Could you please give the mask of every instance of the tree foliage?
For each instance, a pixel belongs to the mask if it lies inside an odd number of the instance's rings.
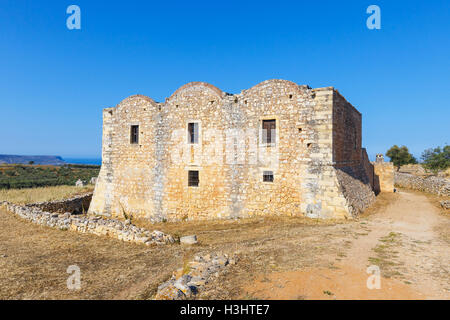
[[[421,157],[423,161],[422,166],[426,169],[431,171],[435,173],[442,170],[446,170],[450,165],[450,145],[446,145],[441,149],[440,147],[432,148],[428,149],[423,152]]]
[[[411,154],[406,146],[404,146],[398,147],[397,145],[393,145],[386,153],[386,154],[390,159],[391,162],[393,162],[394,166],[397,167],[397,171],[402,165],[411,164],[416,164],[417,162],[416,158]]]

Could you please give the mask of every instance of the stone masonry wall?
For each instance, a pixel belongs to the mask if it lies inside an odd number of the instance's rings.
[[[92,192],[81,195],[78,195],[70,198],[61,200],[47,202],[33,203],[27,207],[36,207],[44,211],[55,213],[64,213],[68,212],[73,213],[82,213],[87,212],[88,208],[89,208],[93,193]]]
[[[370,206],[375,199],[375,193],[373,192],[372,185],[368,182],[364,183],[361,178],[365,176],[364,168],[360,167],[341,167],[336,171],[338,178],[341,192],[343,194],[349,209],[348,209],[352,216],[356,216],[361,213]]]
[[[114,177],[113,166],[113,125],[114,117],[113,119],[114,108],[108,108],[103,110],[103,125],[102,148],[102,163],[98,178],[95,187],[90,207],[90,209],[95,208],[95,213],[110,216],[111,206],[114,192],[113,175]]]
[[[367,154],[365,149],[361,147],[362,141],[362,117],[360,112],[352,105],[335,89],[333,95],[333,161],[337,174],[339,184],[340,194],[342,194],[349,212],[351,216],[355,216],[362,212],[374,201],[375,197],[373,190],[373,166],[370,165]]]
[[[417,190],[439,195],[446,196],[450,196],[450,180],[445,178],[436,177],[434,176],[422,177],[406,173],[397,172],[396,171],[394,175],[395,179],[395,185],[398,187]]]
[[[247,217],[257,215],[303,215],[320,218],[349,217],[356,213],[348,199],[351,194],[342,192],[342,181],[336,172],[339,167],[352,167],[349,172],[361,174],[361,115],[331,87],[314,89],[283,80],[268,80],[238,94],[228,94],[209,84],[198,82],[190,83],[180,88],[163,103],[158,103],[147,97],[138,95],[123,100],[117,107],[105,109],[103,115],[103,162],[89,212],[123,218],[135,216],[148,218],[155,221]],[[276,142],[266,145],[262,140],[262,120],[276,119]],[[187,127],[191,121],[199,124],[199,143],[189,144],[187,137]],[[188,186],[188,170],[199,170],[199,187]],[[130,129],[131,125],[139,125],[139,144],[130,144]],[[263,182],[263,171],[273,171],[274,182]],[[365,179],[356,175],[353,179]]]
[[[394,170],[393,163],[389,162],[373,162],[375,179],[374,185],[374,189],[376,193],[381,192],[394,192]]]
[[[337,166],[359,166],[361,163],[361,144],[362,140],[361,125],[361,115],[339,92],[335,91],[333,93],[334,104],[333,113],[333,160]]]
[[[363,169],[364,167],[365,175],[368,179],[370,186],[372,186],[372,189],[374,189],[375,181],[374,170],[374,166],[369,160],[367,152],[365,148],[362,148],[362,160],[361,158]]]

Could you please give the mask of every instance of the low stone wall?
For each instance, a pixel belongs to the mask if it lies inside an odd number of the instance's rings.
[[[37,207],[16,205],[8,202],[0,202],[0,207],[16,215],[33,223],[63,230],[68,230],[112,237],[123,241],[141,243],[146,245],[171,243],[175,242],[173,237],[156,230],[152,232],[136,226],[127,221],[123,222],[115,219],[105,219],[101,217],[73,215],[69,213],[60,214],[56,213],[46,212]]]
[[[417,190],[439,195],[450,196],[450,180],[445,178],[436,177],[434,176],[422,177],[406,173],[395,172],[394,177],[395,186],[404,188]]]
[[[55,213],[68,213],[66,212],[75,213],[84,213],[88,211],[91,200],[92,200],[93,192],[75,196],[71,198],[61,200],[46,202],[34,203],[26,206],[29,207],[36,207],[44,211]]]

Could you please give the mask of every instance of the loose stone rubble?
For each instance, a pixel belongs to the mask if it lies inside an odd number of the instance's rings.
[[[40,208],[31,206],[21,206],[4,201],[0,203],[0,207],[18,216],[36,224],[57,228],[61,230],[67,230],[76,231],[82,233],[88,233],[107,236],[128,242],[141,243],[146,245],[174,243],[175,239],[171,236],[160,231],[154,230],[153,232],[136,226],[129,223],[127,224],[119,220],[113,219],[105,219],[99,216],[91,216],[73,215],[68,212],[61,214],[42,211]]]
[[[154,299],[157,300],[176,300],[193,299],[198,294],[201,287],[208,283],[212,277],[218,277],[221,271],[226,267],[236,263],[236,257],[231,258],[226,254],[218,253],[216,254],[208,254],[195,256],[194,260],[189,263],[185,269],[189,271],[183,275],[183,268],[178,270],[169,280],[160,285]]]
[[[440,204],[442,208],[446,209],[450,209],[450,200],[442,200],[444,201],[440,201]]]

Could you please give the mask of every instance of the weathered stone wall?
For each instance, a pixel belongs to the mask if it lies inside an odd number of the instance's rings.
[[[332,128],[333,110],[333,93],[334,91],[332,87],[312,89],[312,101],[302,106],[299,106],[301,114],[298,120],[297,126],[303,130],[299,134],[300,139],[293,137],[293,142],[297,141],[297,145],[291,146],[294,148],[299,148],[300,164],[301,165],[296,173],[300,188],[300,212],[309,217],[318,218],[342,217],[349,214],[344,200],[338,190],[338,183],[332,160],[333,144]]]
[[[78,195],[70,198],[61,200],[46,202],[35,203],[26,206],[31,207],[36,207],[44,211],[55,213],[67,213],[65,212],[74,213],[84,213],[88,211],[92,197],[93,193],[92,192],[81,195]]]
[[[406,173],[395,172],[394,176],[395,178],[395,185],[398,187],[417,190],[439,195],[450,196],[450,180],[445,178],[437,177],[434,176],[422,177]]]
[[[113,125],[114,119],[113,115],[115,108],[108,108],[103,110],[103,124],[102,147],[102,163],[101,167],[94,191],[89,210],[97,214],[110,215],[111,207],[114,191],[114,187],[113,178],[114,174],[113,169]]]
[[[209,84],[198,82],[189,83],[179,89],[163,103],[157,103],[145,96],[133,96],[124,100],[115,108],[104,109],[103,118],[103,162],[89,212],[125,218],[131,216],[147,217],[155,221],[244,217],[256,215],[303,215],[322,218],[351,216],[354,212],[341,188],[342,183],[336,172],[336,168],[351,167],[351,172],[361,174],[361,115],[331,87],[314,89],[283,80],[268,80],[232,96]],[[262,120],[276,119],[276,142],[269,144],[262,143]],[[199,142],[191,145],[187,140],[187,126],[189,122],[199,123]],[[199,170],[199,187],[188,187],[188,170]],[[130,125],[139,125],[139,144],[130,144]],[[263,171],[274,171],[274,182],[263,182]]]
[[[230,199],[233,178],[229,161],[224,160],[226,156],[224,146],[226,130],[231,128],[230,119],[233,115],[233,101],[217,88],[203,83],[191,83],[182,87],[166,100],[162,117],[162,121],[165,133],[170,139],[162,142],[162,148],[172,151],[163,155],[161,163],[160,180],[163,182],[158,190],[161,194],[158,207],[160,215],[170,220],[176,220],[196,218],[203,219],[210,217],[228,217],[232,215],[232,205]],[[200,136],[197,144],[189,144],[187,138],[187,128],[189,121],[198,123]],[[193,187],[188,186],[188,170],[199,170],[199,187]],[[214,148],[217,141],[222,142],[219,149]]]
[[[370,206],[375,199],[375,195],[373,191],[372,186],[367,179],[363,166],[356,167],[355,165],[351,167],[342,167],[337,170],[337,174],[340,186],[340,190],[347,201],[348,209],[352,216],[355,216],[361,213]]]
[[[361,144],[362,140],[361,133],[361,115],[339,92],[335,90],[333,96],[334,101],[333,116],[333,160],[337,166],[359,166],[361,163],[361,156],[362,152]]]
[[[355,216],[362,212],[374,201],[375,197],[373,190],[373,167],[370,163],[365,149],[361,147],[362,139],[362,117],[360,112],[352,105],[336,90],[333,91],[333,160],[337,175],[339,186],[340,194],[342,194],[349,212],[351,216]]]
[[[375,179],[374,185],[374,189],[376,193],[383,192],[394,192],[394,170],[393,163],[389,162],[373,162]]]
[[[375,180],[374,171],[374,167],[372,163],[369,160],[367,152],[365,148],[362,148],[362,165],[364,169],[365,173],[365,175],[368,179],[370,185],[374,190]]]

